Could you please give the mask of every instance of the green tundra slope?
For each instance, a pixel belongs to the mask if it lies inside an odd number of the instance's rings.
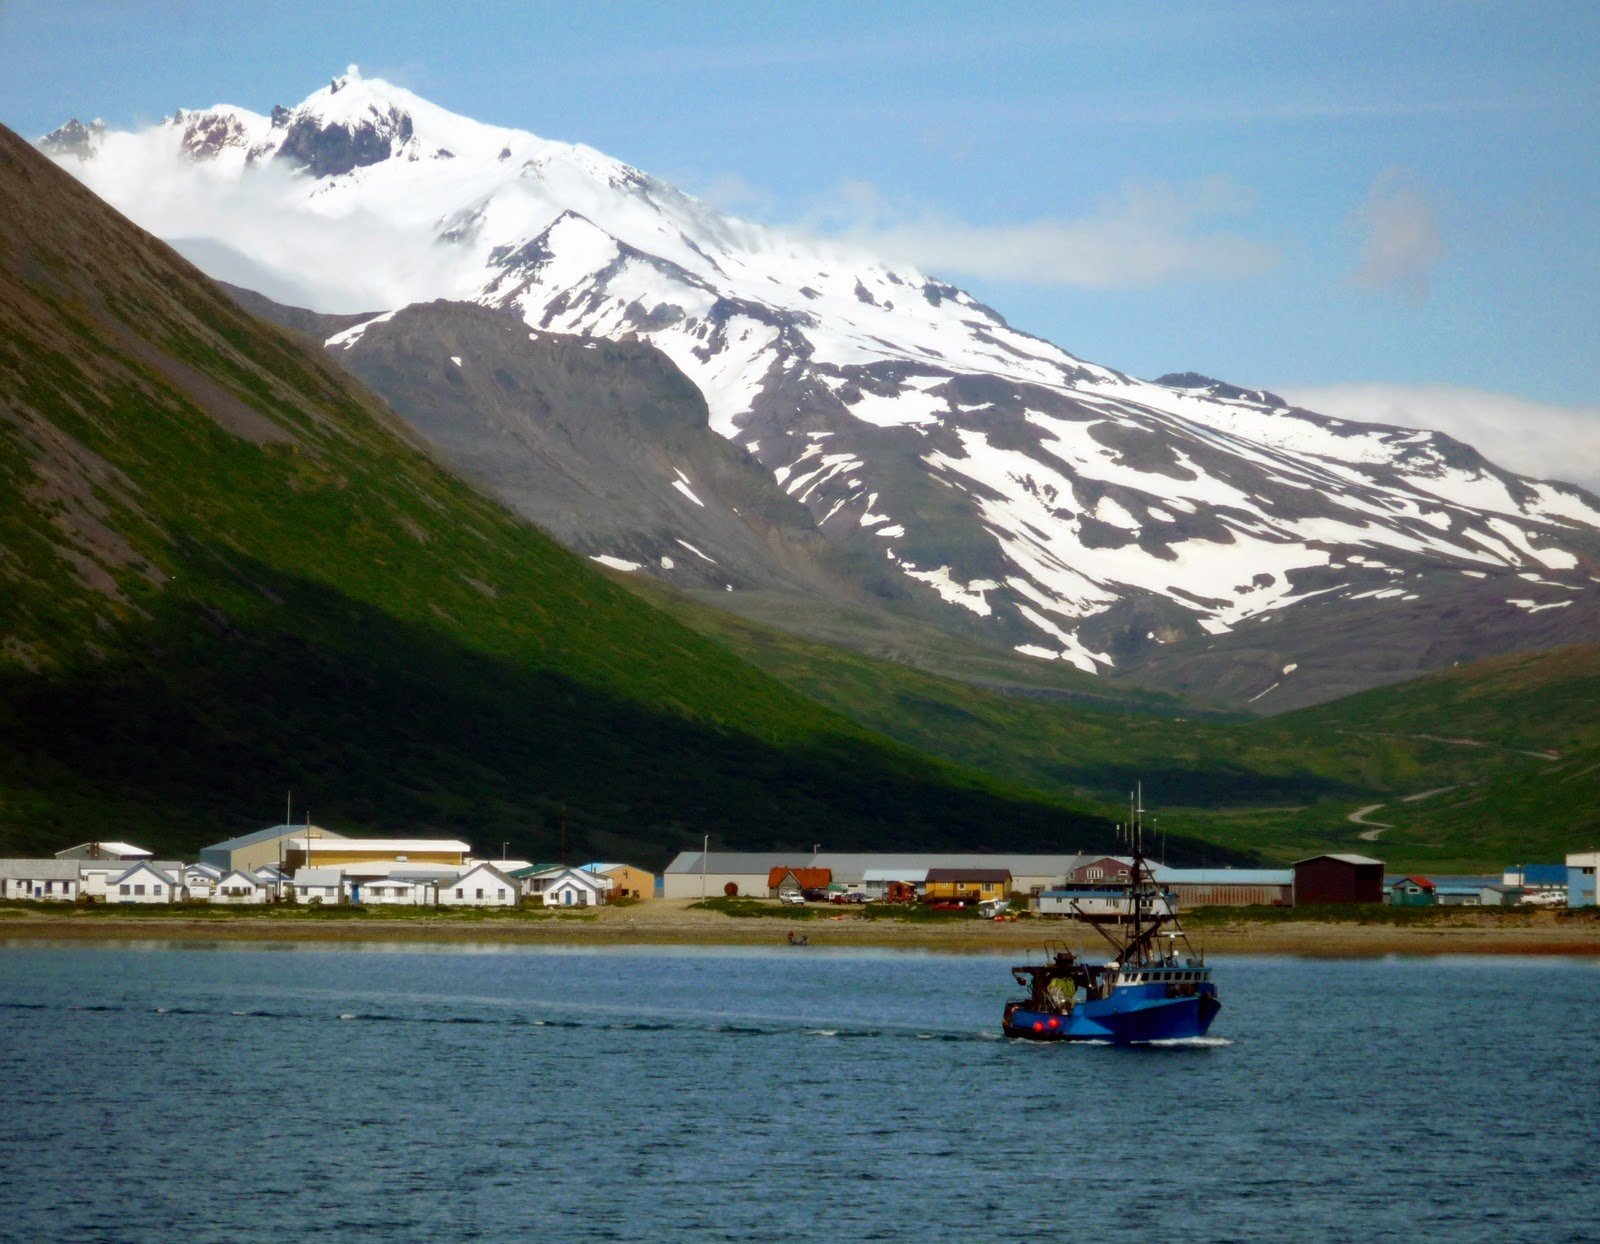
[[[280,820],[286,789],[320,822],[348,831],[464,835],[480,849],[550,857],[566,842],[572,855],[621,855],[654,865],[708,833],[720,847],[823,843],[835,848],[1046,848],[1109,845],[1108,825],[1096,815],[918,754],[807,698],[649,606],[446,472],[374,397],[291,335],[258,322],[166,247],[126,222],[9,131],[0,131],[0,854],[46,851],[87,837],[130,838],[167,853]]]
[[[1403,868],[1490,872],[1517,860],[1554,860],[1600,837],[1600,645],[1489,660],[1273,719],[1207,719],[1173,700],[1001,693],[902,664],[823,645],[719,612],[639,577],[629,577],[630,586],[773,676],[853,719],[930,754],[1059,796],[1097,801],[1113,816],[1140,779],[1161,826],[1228,851],[1284,862],[1323,850],[1363,851]],[[1382,805],[1360,822],[1349,819],[1371,805]]]

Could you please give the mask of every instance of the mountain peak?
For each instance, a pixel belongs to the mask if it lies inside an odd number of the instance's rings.
[[[1237,629],[1236,647],[1260,646],[1273,620],[1414,610],[1432,637],[1450,609],[1465,645],[1489,629],[1576,633],[1600,598],[1600,501],[1576,490],[1519,480],[1438,435],[1298,411],[1275,395],[1188,371],[1137,381],[1017,329],[960,288],[833,240],[802,237],[732,218],[598,151],[473,122],[354,68],[270,120],[224,109],[186,115],[178,132],[194,137],[176,152],[171,133],[106,135],[102,145],[125,144],[126,158],[63,161],[135,218],[162,186],[183,151],[240,180],[230,203],[261,193],[270,211],[216,212],[216,195],[198,194],[181,236],[215,241],[307,292],[306,304],[324,311],[393,310],[443,297],[510,313],[536,332],[646,342],[664,353],[704,396],[711,429],[759,460],[787,501],[805,507],[851,577],[849,590],[1029,654],[1102,671],[1210,651]],[[1286,665],[1308,668],[1314,625],[1285,622]],[[265,156],[300,172],[252,183]],[[93,146],[63,132],[61,150]]]

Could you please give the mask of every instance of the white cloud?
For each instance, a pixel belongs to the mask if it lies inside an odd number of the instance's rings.
[[[1404,170],[1391,169],[1379,174],[1373,183],[1366,201],[1353,215],[1350,223],[1361,239],[1360,256],[1349,278],[1356,287],[1397,297],[1409,303],[1422,303],[1429,294],[1431,273],[1446,254],[1434,203],[1414,175]]]
[[[1275,386],[1275,390],[1295,405],[1341,418],[1444,432],[1469,444],[1495,464],[1523,475],[1571,482],[1600,493],[1600,406],[1563,406],[1448,384],[1413,386],[1367,383],[1296,387]]]
[[[198,161],[145,159],[132,143],[109,142],[94,161],[68,161],[63,166],[142,228],[167,240],[208,273],[318,311],[344,313],[386,309],[437,296],[459,283],[458,260],[446,247],[419,247],[415,235],[370,213],[360,211],[336,217],[305,209],[305,183],[292,171],[268,160],[242,177]]]
[[[903,262],[946,277],[968,276],[1043,285],[1065,285],[1103,289],[1137,287],[1187,280],[1231,280],[1255,275],[1277,264],[1277,249],[1216,226],[1216,221],[1248,214],[1253,197],[1225,179],[1214,178],[1181,185],[1151,184],[1132,186],[1080,218],[1048,217],[1017,223],[975,224],[928,212],[913,214],[897,211],[865,182],[841,186],[833,201],[801,225],[808,230],[853,242],[892,262]]]

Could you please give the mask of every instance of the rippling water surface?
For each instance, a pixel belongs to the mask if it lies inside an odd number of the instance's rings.
[[[1031,1238],[1079,1231],[1163,1240],[1594,1239],[1600,968],[1554,959],[1217,960],[1224,1009],[1207,1041],[1136,1049],[1015,1043],[997,1037],[1009,958],[807,949],[578,950],[152,946],[0,948],[0,1239],[263,1241],[316,1231],[344,1238]]]

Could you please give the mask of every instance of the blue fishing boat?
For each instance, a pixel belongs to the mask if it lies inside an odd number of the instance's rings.
[[[1002,1030],[1007,1037],[1042,1041],[1083,1040],[1125,1044],[1198,1038],[1206,1034],[1221,1007],[1211,970],[1182,929],[1175,906],[1157,889],[1142,850],[1142,793],[1133,800],[1129,839],[1133,859],[1125,892],[1127,918],[1112,933],[1102,921],[1091,925],[1109,942],[1114,953],[1103,963],[1088,962],[1069,949],[1046,946],[1045,962],[1013,967],[1013,977],[1029,996],[1006,1003]]]

